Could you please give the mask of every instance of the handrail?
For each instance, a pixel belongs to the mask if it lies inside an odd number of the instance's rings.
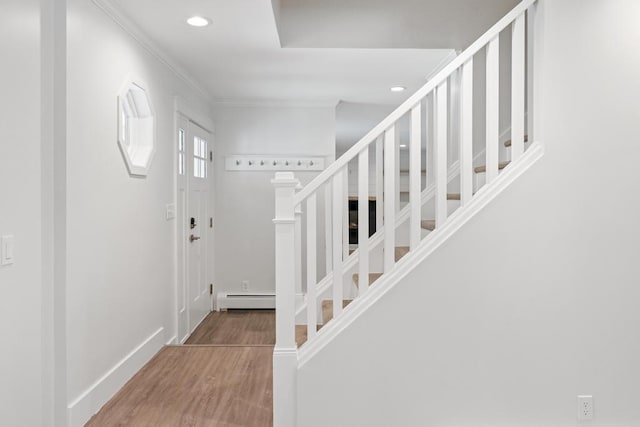
[[[453,60],[420,89],[411,96],[334,162],[330,165],[298,193],[294,197],[294,204],[299,204],[312,194],[332,176],[345,166],[380,135],[395,123],[456,70],[468,61],[490,41],[530,7],[536,0],[524,0],[513,9]]]
[[[291,427],[296,426],[297,384],[300,359],[295,337],[296,323],[305,310],[307,338],[303,352],[312,354],[350,319],[373,302],[370,296],[398,282],[406,270],[422,260],[481,208],[500,190],[517,177],[532,148],[524,145],[526,119],[529,133],[535,128],[533,99],[538,88],[534,85],[536,40],[535,30],[536,0],[522,0],[520,3],[405,101],[344,154],[296,194],[298,182],[292,172],[277,172],[273,181],[275,192],[275,220],[276,336],[273,358],[273,378],[274,426]],[[482,77],[474,78],[474,57],[483,48],[487,53],[484,87],[486,93],[484,118],[486,130],[484,140],[485,180],[474,180],[474,83]],[[403,208],[400,199],[398,121],[410,112],[410,130],[409,203]],[[358,157],[358,247],[349,255],[348,227],[352,218],[348,212],[347,197],[350,180],[347,169],[349,162]],[[501,98],[511,97],[511,164],[500,173],[501,135],[499,131]],[[500,32],[504,30],[511,33],[511,92],[500,91]],[[328,184],[324,202],[324,247],[326,254],[325,277],[318,281],[318,233],[322,233],[322,223],[318,224],[318,193]],[[329,326],[318,331],[319,306],[326,296],[333,302],[333,316]],[[369,237],[370,197],[370,176],[375,177],[376,201],[376,232]],[[357,271],[361,282],[353,303],[343,312],[345,291],[353,293],[349,286],[350,275]],[[449,206],[448,185],[456,171],[460,174],[460,194],[458,206]],[[427,235],[422,228],[423,215],[430,214],[435,227]],[[420,172],[423,166],[433,169],[424,191]],[[396,262],[397,247],[408,243],[409,255]],[[302,292],[304,282],[308,285],[305,300],[296,308],[296,292]],[[370,170],[369,147],[375,141],[375,173]],[[450,147],[458,145],[457,164],[448,164]],[[368,279],[373,271],[383,275],[371,290]],[[423,210],[422,205],[431,198],[435,199],[433,209]],[[423,164],[421,146],[426,139],[427,156]],[[434,103],[428,102],[428,115],[421,105],[432,95]],[[428,133],[423,140],[423,124],[427,125]],[[306,280],[302,274],[306,261]],[[511,177],[508,183],[502,177]]]

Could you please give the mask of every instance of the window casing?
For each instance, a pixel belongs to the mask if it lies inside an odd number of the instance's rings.
[[[139,81],[128,80],[123,87],[118,96],[118,143],[130,175],[147,176],[155,150],[155,116],[149,95],[145,85]]]

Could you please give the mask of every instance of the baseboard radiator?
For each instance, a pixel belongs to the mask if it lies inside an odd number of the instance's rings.
[[[275,293],[219,293],[217,300],[217,306],[218,310],[223,311],[230,309],[275,309]]]

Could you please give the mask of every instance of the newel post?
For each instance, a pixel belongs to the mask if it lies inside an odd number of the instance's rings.
[[[298,357],[295,339],[295,305],[296,283],[296,238],[295,234],[296,226],[295,208],[293,200],[296,188],[300,184],[292,172],[277,172],[272,182],[275,188],[275,217],[273,221],[275,225],[275,277],[276,299],[276,341],[273,357],[273,391],[274,427],[292,427],[296,426],[297,370]]]

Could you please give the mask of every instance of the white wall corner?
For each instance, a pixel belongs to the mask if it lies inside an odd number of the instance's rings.
[[[110,399],[165,345],[165,331],[162,327],[152,334],[81,394],[70,402],[67,407],[67,426],[72,427],[81,427]]]
[[[211,111],[203,111],[192,104],[181,96],[175,96],[174,99],[175,110],[194,122],[200,127],[212,134],[215,134],[215,129]]]

